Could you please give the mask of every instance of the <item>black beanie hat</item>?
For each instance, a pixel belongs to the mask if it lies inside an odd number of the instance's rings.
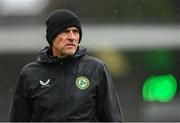
[[[49,44],[52,45],[52,42],[57,35],[61,32],[65,30],[67,28],[73,26],[77,28],[78,28],[80,36],[79,40],[79,44],[80,43],[82,35],[82,32],[80,20],[77,16],[77,15],[70,11],[65,9],[58,9],[60,10],[56,10],[50,14],[46,21],[46,38]]]

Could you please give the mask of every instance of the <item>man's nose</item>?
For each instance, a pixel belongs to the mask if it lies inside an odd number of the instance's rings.
[[[71,39],[73,39],[74,41],[75,37],[75,33],[74,35],[73,31],[70,31],[68,34],[68,38]]]

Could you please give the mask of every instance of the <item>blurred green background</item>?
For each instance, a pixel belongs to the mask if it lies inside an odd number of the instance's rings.
[[[16,80],[21,69],[24,65],[36,59],[39,50],[48,44],[45,38],[45,20],[51,11],[62,8],[68,9],[76,13],[81,19],[83,31],[83,35],[81,45],[88,48],[88,53],[99,58],[105,62],[113,77],[119,94],[121,106],[125,121],[180,121],[180,94],[179,90],[180,74],[180,18],[180,0],[94,0],[23,0],[0,0],[0,76],[1,80],[0,85],[0,121],[8,121],[10,104]],[[171,90],[171,94],[170,98],[164,97],[162,102],[162,94],[168,93],[171,86],[173,86]]]

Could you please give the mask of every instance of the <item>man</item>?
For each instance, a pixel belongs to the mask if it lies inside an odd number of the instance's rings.
[[[62,9],[55,11],[51,13],[46,22],[47,29],[46,32],[46,38],[50,46],[46,47],[40,51],[39,55],[37,60],[25,66],[22,70],[19,77],[14,94],[11,108],[10,121],[78,121],[122,121],[122,116],[121,112],[118,98],[117,93],[110,75],[107,70],[103,62],[86,54],[86,49],[80,46],[79,45],[82,35],[82,31],[81,27],[80,20],[75,14],[68,10]]]

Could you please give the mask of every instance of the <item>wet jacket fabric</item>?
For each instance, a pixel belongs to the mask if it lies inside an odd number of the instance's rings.
[[[61,59],[55,58],[50,55],[50,47],[46,47],[41,50],[37,60],[27,65],[23,68],[21,72],[18,80],[16,86],[12,102],[10,114],[10,121],[50,121],[48,122],[57,121],[94,121],[115,121],[117,122],[122,121],[122,116],[118,98],[117,92],[114,86],[112,79],[105,66],[103,62],[86,54],[86,48],[80,47],[73,57],[69,57]]]

